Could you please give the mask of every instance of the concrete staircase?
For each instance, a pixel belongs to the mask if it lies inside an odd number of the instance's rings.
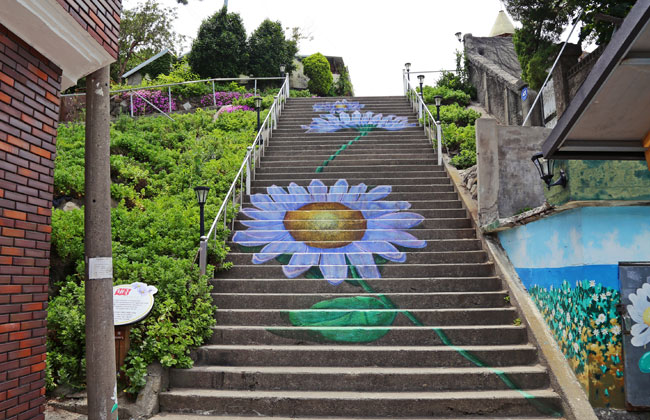
[[[478,239],[464,208],[420,127],[408,127],[398,131],[372,130],[340,151],[342,146],[360,134],[350,128],[328,133],[307,133],[304,127],[320,114],[311,110],[314,104],[338,98],[289,99],[253,184],[253,193],[272,194],[267,188],[275,185],[290,193],[285,196],[274,189],[272,208],[281,200],[301,203],[276,215],[260,212],[254,218],[239,213],[230,259],[235,267],[213,279],[217,322],[211,342],[197,350],[195,368],[170,372],[170,389],[160,395],[161,411],[180,418],[183,413],[237,419],[265,417],[290,418],[477,418],[541,419],[560,417],[561,399],[550,387],[547,369],[539,363],[537,349],[528,342],[526,333]],[[338,179],[348,180],[343,193],[354,197],[364,210],[354,211],[337,204],[324,214],[313,210],[312,215],[336,215],[346,231],[333,232],[346,238],[342,243],[355,242],[372,249],[372,239],[364,230],[391,238],[398,254],[382,251],[387,256],[360,263],[362,255],[349,250],[341,269],[326,254],[341,237],[313,236],[306,213],[294,210],[312,202],[324,189],[304,194],[313,179],[321,179],[330,195]],[[295,276],[285,271],[291,255],[277,256],[244,234],[255,226],[282,226],[324,252],[308,272]],[[409,124],[418,122],[404,97],[366,97],[353,99],[366,106],[360,111],[407,116]],[[256,235],[282,248],[287,240],[259,227]],[[381,198],[373,186],[392,186],[390,194]],[[382,231],[379,220],[387,218],[393,231]],[[255,264],[252,252],[268,262]],[[329,280],[317,278],[319,273],[330,273]],[[333,156],[321,173],[315,170]],[[362,182],[368,189],[351,190]],[[376,266],[380,275],[371,274]]]

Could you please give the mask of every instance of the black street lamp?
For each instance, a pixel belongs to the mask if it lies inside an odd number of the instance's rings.
[[[407,78],[410,82],[410,70],[411,64],[412,63],[408,62],[404,64],[405,69],[406,69],[407,74]]]
[[[462,33],[460,32],[456,32],[455,35],[457,38],[458,42],[462,42]]]
[[[567,178],[565,172],[562,170],[560,170],[560,176],[558,180],[553,183],[551,181],[554,175],[553,172],[554,161],[549,159],[545,159],[542,153],[538,153],[533,155],[531,159],[538,171],[542,180],[546,183],[548,189],[556,185],[560,185],[565,188],[567,183]]]
[[[254,99],[254,105],[257,112],[257,131],[259,131],[261,127],[260,118],[260,112],[262,104],[262,98],[258,96],[257,95]]]
[[[423,99],[423,81],[425,77],[424,75],[419,75],[417,76],[419,81],[420,87],[420,94]]]
[[[286,66],[284,65],[280,65],[279,70],[280,68],[281,77],[285,78],[285,74]]]
[[[209,187],[203,186],[198,186],[194,188],[200,209],[200,235],[202,238],[205,234],[204,229],[204,206],[207,200],[208,190],[209,192]]]
[[[441,95],[434,95],[435,105],[437,109],[437,117],[436,121],[439,122],[440,122],[440,109],[442,97]]]

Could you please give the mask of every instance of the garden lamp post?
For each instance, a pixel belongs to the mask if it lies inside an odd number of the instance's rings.
[[[456,32],[455,35],[457,38],[458,42],[462,42],[462,33],[460,32]]]
[[[280,68],[281,77],[283,78],[285,77],[285,73],[286,67],[285,65],[280,65],[279,70]]]
[[[420,88],[420,95],[423,99],[423,81],[425,77],[424,75],[420,75],[416,76],[418,77]]]
[[[554,163],[552,160],[544,158],[542,153],[538,153],[533,155],[531,159],[538,171],[542,180],[546,183],[548,189],[550,189],[552,186],[559,185],[566,187],[567,181],[566,173],[562,170],[560,170],[560,177],[555,183],[550,183],[554,175],[553,170]]]
[[[407,78],[410,82],[410,70],[411,64],[412,63],[408,62],[404,64],[405,69],[406,69],[407,74]]]
[[[439,122],[440,122],[440,109],[442,97],[441,95],[434,95],[435,105],[437,109],[437,114],[436,121]]]
[[[200,209],[200,235],[202,238],[205,234],[204,229],[204,206],[207,200],[208,190],[209,192],[209,187],[203,186],[198,186],[194,188]]]
[[[257,114],[257,131],[259,131],[261,126],[260,119],[260,113],[262,102],[262,98],[258,96],[257,95],[254,99],[254,104]]]

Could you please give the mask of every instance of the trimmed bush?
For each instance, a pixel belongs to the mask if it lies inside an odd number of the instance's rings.
[[[325,56],[320,53],[316,53],[303,59],[304,73],[309,79],[308,86],[309,91],[317,94],[321,96],[327,96],[332,88],[333,78],[329,63],[325,57]]]

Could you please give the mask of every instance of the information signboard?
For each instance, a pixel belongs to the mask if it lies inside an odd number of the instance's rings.
[[[119,285],[113,287],[114,326],[127,325],[139,322],[147,316],[153,307],[154,301],[154,295],[157,291],[156,287],[148,285],[144,283],[137,282],[127,285]]]

